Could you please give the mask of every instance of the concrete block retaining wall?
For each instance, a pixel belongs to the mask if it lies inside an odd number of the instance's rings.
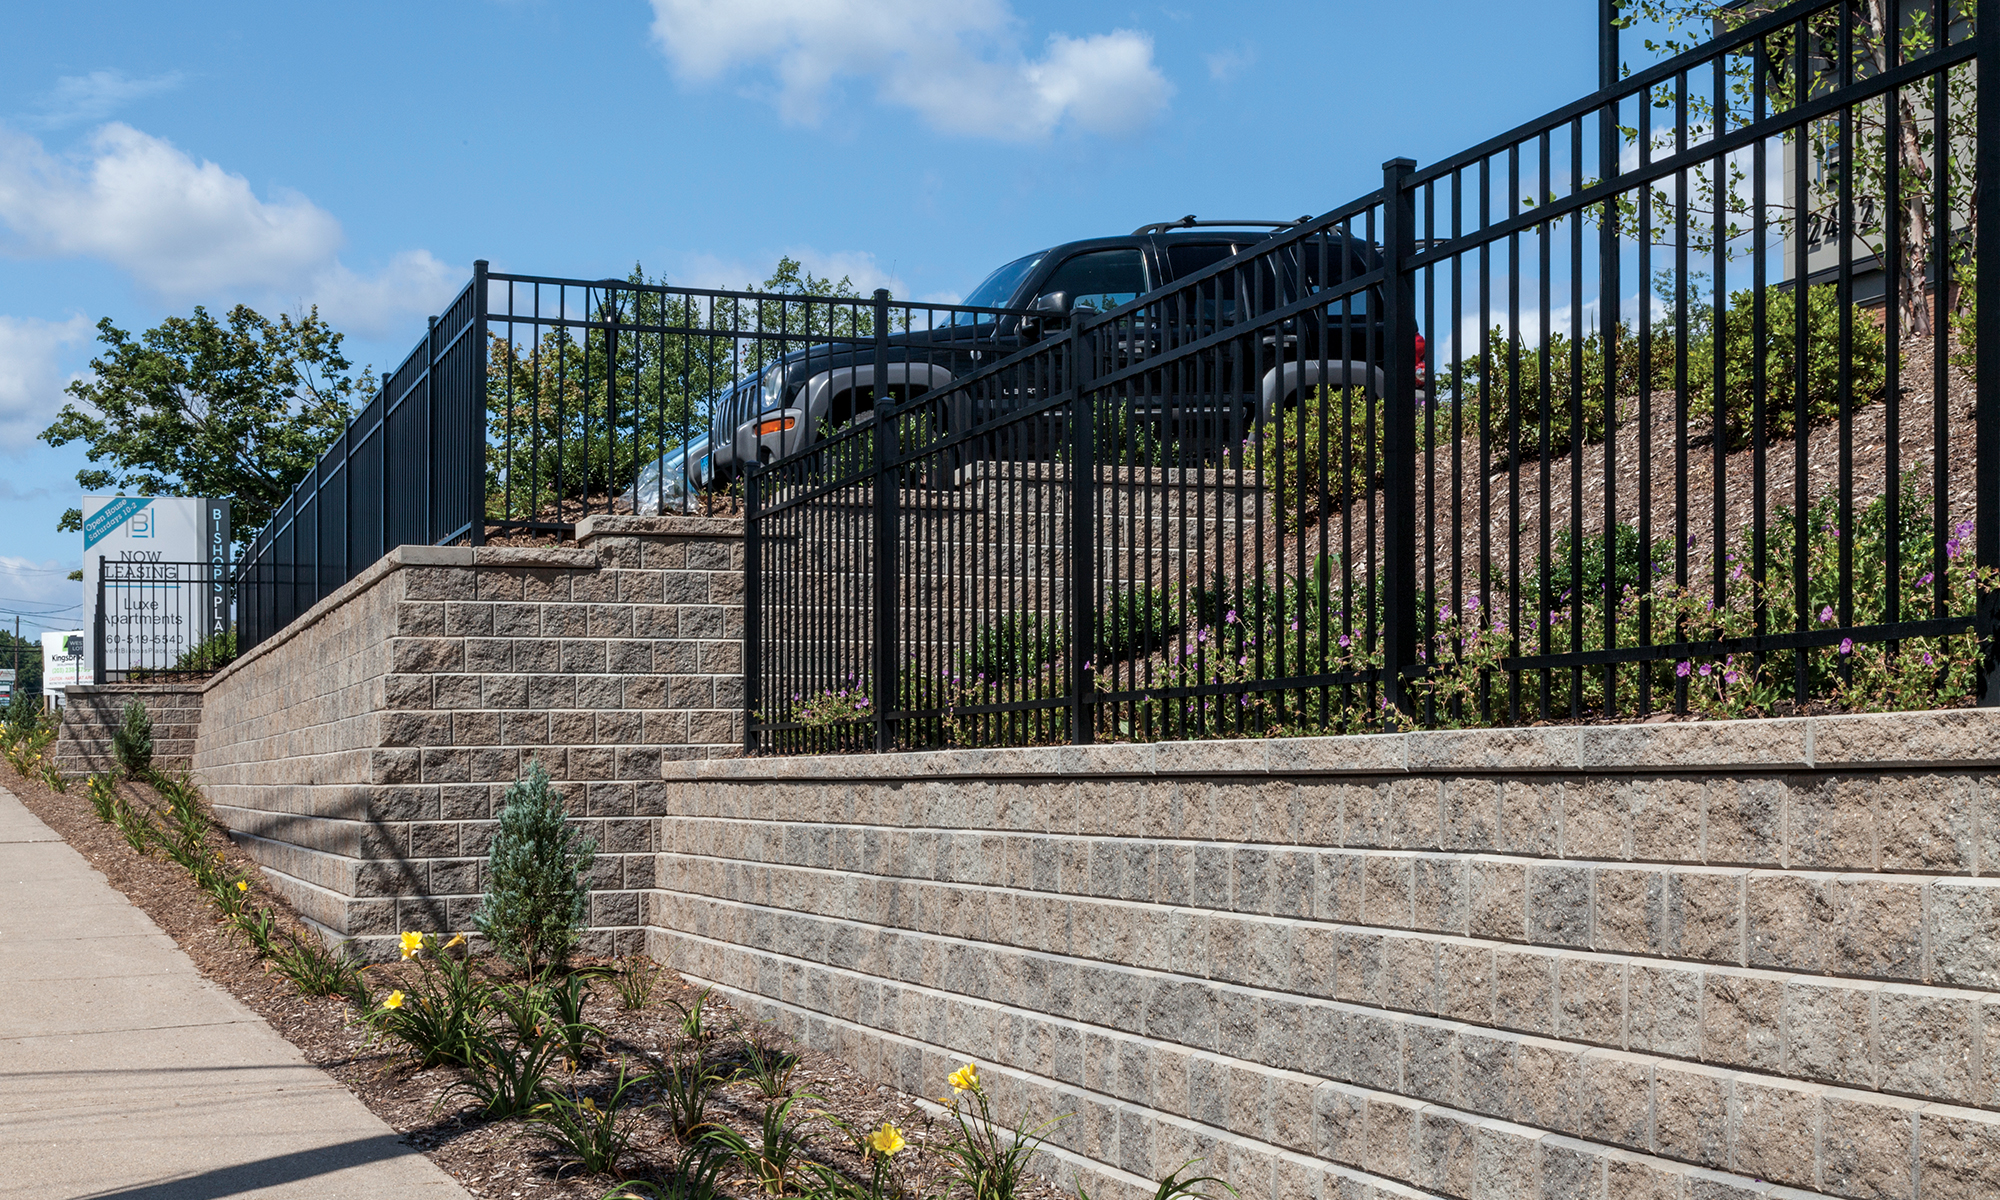
[[[399,930],[465,930],[482,888],[487,845],[505,789],[533,758],[543,763],[598,844],[588,950],[604,954],[638,949],[641,894],[653,885],[655,817],[666,811],[660,763],[667,757],[734,751],[741,742],[741,523],[670,518],[596,518],[581,525],[577,549],[401,547],[208,682],[193,765],[220,817],[297,910],[335,937],[354,939],[365,954],[388,954]]]
[[[1782,721],[1430,733],[1399,736],[669,763],[647,945],[665,963],[905,1091],[936,1096],[958,1062],[977,1059],[1010,1113],[1072,1114],[1056,1131],[1062,1168],[1094,1179],[1092,1195],[1150,1196],[1149,1180],[1196,1156],[1251,1197],[1853,1197],[1940,1200],[2000,1195],[2000,714],[1989,710]]]
[[[77,777],[119,770],[112,747],[113,732],[121,722],[123,708],[134,698],[142,702],[153,722],[154,768],[173,773],[190,767],[202,711],[203,682],[198,681],[71,686],[64,689],[62,720],[52,752],[57,769],[66,776]]]

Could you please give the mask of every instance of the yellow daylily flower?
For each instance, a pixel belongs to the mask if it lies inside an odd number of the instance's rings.
[[[405,1003],[405,993],[400,990],[394,990],[382,1002],[383,1007],[389,1009],[399,1009]]]
[[[247,892],[249,886],[246,881],[238,880],[235,885],[238,892]]]
[[[400,935],[402,957],[407,960],[414,957],[423,947],[424,937],[421,933],[405,932]]]
[[[582,1108],[587,1111],[594,1113],[598,1111],[593,1098],[587,1097],[582,1102]]]
[[[978,1091],[980,1084],[976,1064],[968,1062],[965,1066],[950,1076],[949,1081],[955,1092]]]
[[[900,1130],[892,1123],[885,1123],[867,1136],[867,1142],[874,1151],[886,1157],[892,1156],[905,1147],[906,1139]]]
[[[461,933],[453,936],[449,941],[444,944],[443,949],[449,949],[466,943],[466,937]]]

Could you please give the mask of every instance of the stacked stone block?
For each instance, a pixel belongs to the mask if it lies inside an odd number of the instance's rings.
[[[202,712],[203,681],[68,686],[64,691],[62,721],[51,752],[58,770],[68,777],[119,770],[113,750],[113,734],[120,724],[124,707],[134,699],[141,701],[153,723],[154,768],[168,772],[186,770],[190,765]]]
[[[1196,1156],[1252,1197],[1890,1197],[1917,1200],[2000,1195],[2000,713],[1963,711],[1828,719],[670,764],[651,949],[675,968],[908,1092],[929,1097],[965,1058],[980,1060],[1007,1110],[1059,1116],[1057,1168],[1093,1179],[1092,1194],[1150,1195],[1143,1183]]]
[[[586,951],[623,954],[640,946],[640,895],[653,885],[655,817],[665,811],[661,764],[665,758],[734,751],[741,738],[741,523],[667,518],[602,518],[582,524],[577,549],[402,547],[214,679],[194,763],[221,818],[298,910],[332,937],[355,939],[364,953],[388,954],[398,931],[465,931],[483,888],[487,851],[505,791],[532,759],[542,761],[583,830],[598,842]]]

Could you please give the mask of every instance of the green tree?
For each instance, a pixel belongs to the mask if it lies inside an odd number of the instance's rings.
[[[566,963],[588,914],[589,883],[586,876],[595,858],[595,839],[580,836],[565,814],[561,798],[539,761],[530,761],[526,776],[509,786],[490,847],[486,889],[472,922],[503,958],[537,977],[547,967]]]
[[[93,466],[76,475],[85,491],[133,490],[151,494],[185,493],[230,499],[236,540],[242,544],[256,533],[347,425],[354,397],[374,391],[372,371],[355,380],[341,348],[342,336],[319,317],[316,307],[300,318],[281,314],[275,322],[241,304],[220,320],[198,305],[190,317],[173,317],[136,339],[106,318],[97,324],[103,352],[91,362],[91,375],[68,386],[69,402],[40,437],[54,447],[81,441]],[[69,509],[58,528],[81,530],[81,509]]]
[[[41,702],[42,670],[42,648],[37,637],[30,631],[20,636],[18,644],[18,670],[14,690],[16,695],[30,695],[37,707]],[[17,644],[13,630],[0,630],[0,669],[16,669]]]
[[[1946,118],[1935,120],[1929,78],[1897,90],[1892,129],[1890,99],[1881,95],[1851,106],[1852,155],[1847,164],[1857,220],[1851,234],[1871,254],[1885,260],[1891,219],[1901,227],[1900,261],[1894,264],[1902,328],[1919,336],[1932,331],[1932,308],[1925,295],[1930,274],[1951,277],[1969,300],[1962,275],[1970,266],[1978,219],[1976,200],[1977,79],[1969,63],[1945,73]],[[1769,112],[1780,114],[1837,89],[1843,76],[1863,82],[1971,35],[1971,0],[1945,0],[1941,29],[1927,5],[1891,0],[1862,0],[1850,7],[1828,7],[1807,17],[1805,53],[1799,55],[1792,27],[1774,32],[1763,41],[1763,55],[1735,54],[1726,62],[1727,90],[1713,97],[1693,88],[1687,98],[1687,142],[1696,146],[1719,129],[1736,129],[1752,120],[1760,69]],[[1779,10],[1783,0],[1620,0],[1620,24],[1630,26],[1636,18],[1656,25],[1659,38],[1646,38],[1643,48],[1656,55],[1677,55],[1708,40],[1718,28],[1735,29]],[[1744,155],[1731,156],[1723,180],[1701,167],[1692,173],[1689,199],[1690,249],[1710,253],[1713,237],[1704,224],[1720,190],[1729,218],[1724,253],[1749,232],[1752,212]],[[1774,231],[1783,232],[1815,210],[1832,210],[1840,189],[1839,122],[1826,116],[1785,137],[1804,137],[1809,153],[1828,173],[1802,188],[1792,212],[1776,204],[1765,214]],[[1652,188],[1656,239],[1672,228],[1678,202],[1666,188]],[[1946,221],[1952,261],[1941,271],[1930,261],[1935,222]],[[1636,208],[1630,194],[1619,199],[1621,231],[1636,232]],[[1933,212],[1935,174],[1942,165],[1949,211]],[[1848,12],[1849,61],[1840,61],[1841,13]],[[1671,147],[1676,133],[1656,119],[1653,131],[1662,148]],[[1651,95],[1655,109],[1673,108],[1672,90],[1662,87]],[[1892,176],[1899,186],[1900,209],[1892,213],[1888,200]],[[1639,135],[1629,127],[1621,130],[1629,147]]]

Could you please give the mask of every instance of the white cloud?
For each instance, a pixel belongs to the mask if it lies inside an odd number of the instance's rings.
[[[0,248],[27,257],[94,257],[128,271],[137,281],[169,302],[248,300],[283,306],[317,303],[336,325],[359,332],[388,332],[437,307],[452,294],[451,272],[426,251],[405,251],[374,275],[357,274],[337,257],[345,238],[339,220],[300,194],[281,191],[259,199],[247,180],[211,161],[198,162],[175,146],[120,122],[96,129],[80,156],[57,158],[32,138],[0,128],[0,222],[12,235]]]
[[[1218,51],[1204,56],[1211,78],[1217,82],[1228,82],[1257,61],[1254,48],[1246,44],[1240,47]]]
[[[81,76],[63,76],[37,106],[41,112],[33,123],[50,128],[76,123],[102,120],[130,101],[174,89],[185,80],[181,72],[173,72],[148,78],[131,79],[117,70],[97,70]]]
[[[1128,29],[1084,36],[1051,35],[1040,58],[1032,58],[1019,46],[1016,17],[1004,0],[966,0],[944,5],[931,0],[653,0],[655,37],[678,73],[692,83],[714,82],[737,68],[768,63],[773,79],[762,86],[786,119],[810,126],[824,117],[830,92],[844,79],[872,80],[883,101],[910,108],[933,127],[950,132],[1021,141],[1045,138],[1064,124],[1095,133],[1126,133],[1145,126],[1164,110],[1173,89],[1154,63],[1151,36]]]
[[[61,350],[87,342],[93,326],[85,316],[77,315],[65,321],[57,322],[0,316],[0,450],[17,452],[31,444],[34,437],[51,421],[63,402],[63,389],[70,380],[60,368]]]

